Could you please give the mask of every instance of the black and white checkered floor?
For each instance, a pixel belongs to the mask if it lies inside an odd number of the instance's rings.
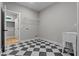
[[[7,48],[6,49],[5,53],[1,54],[3,56],[11,56],[9,55],[14,56],[67,56],[67,55],[62,53],[62,47],[56,44],[48,42],[48,41],[37,39],[33,40],[27,41],[21,43],[15,44],[17,45],[12,45]]]

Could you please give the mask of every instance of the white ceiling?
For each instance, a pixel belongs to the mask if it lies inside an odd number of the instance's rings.
[[[56,2],[16,2],[19,4],[27,7],[36,11],[41,11],[42,10],[55,3]]]

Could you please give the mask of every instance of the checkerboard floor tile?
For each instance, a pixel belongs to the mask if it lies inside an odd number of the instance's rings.
[[[19,43],[15,45],[10,45],[7,49],[6,47],[6,51],[2,54],[0,55],[5,56],[10,56],[8,55],[15,56],[65,56],[65,54],[62,54],[62,47],[56,44],[52,43],[49,42],[44,40],[39,39],[35,39],[33,40],[27,41],[20,43]],[[68,56],[67,54],[66,56]]]

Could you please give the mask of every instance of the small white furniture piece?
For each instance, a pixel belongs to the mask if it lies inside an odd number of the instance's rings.
[[[74,56],[78,55],[77,54],[77,33],[75,32],[64,32],[63,35],[63,53],[66,49],[66,53],[67,51],[70,55],[70,53],[75,55]]]

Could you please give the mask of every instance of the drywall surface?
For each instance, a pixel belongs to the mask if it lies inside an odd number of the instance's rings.
[[[78,14],[77,13],[78,16],[78,20],[77,18],[78,24],[78,35],[77,39],[78,37],[77,42],[77,54],[79,57],[79,3],[78,1],[77,8],[78,6],[77,10]]]
[[[19,24],[20,28],[19,27],[20,31],[20,39],[23,40],[27,40],[35,37],[36,34],[37,36],[37,21],[38,23],[37,16],[37,12],[36,12],[32,10],[30,10],[30,9],[16,3],[11,3],[13,2],[9,3],[6,3],[7,9],[17,12],[21,13],[20,14],[20,21],[19,19],[20,24],[19,22],[20,26]],[[18,28],[18,27],[17,26],[17,28]]]
[[[62,44],[62,36],[63,32],[77,32],[77,25],[76,27],[77,19],[77,4],[74,2],[65,2],[61,3],[62,2],[58,3],[57,3],[50,7],[45,10],[41,11],[40,14],[40,22],[39,35],[42,39],[43,38],[47,39],[51,41],[55,41]]]

